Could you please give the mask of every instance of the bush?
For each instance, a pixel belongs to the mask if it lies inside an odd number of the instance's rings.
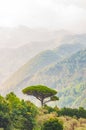
[[[59,116],[67,116],[79,118],[86,118],[86,110],[84,108],[80,107],[79,109],[73,108],[75,109],[71,108],[63,108],[57,112]]]
[[[63,126],[61,122],[59,122],[57,118],[51,118],[49,119],[45,122],[44,123],[42,127],[42,130],[63,130]]]

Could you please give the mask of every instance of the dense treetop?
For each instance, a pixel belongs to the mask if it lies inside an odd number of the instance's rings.
[[[57,91],[53,89],[46,87],[48,86],[41,85],[37,85],[35,86],[30,86],[22,90],[23,93],[29,95],[35,96],[37,99],[41,101],[41,103],[42,107],[45,103],[52,101],[54,101],[58,100],[58,97],[54,95],[58,94],[57,93]],[[45,101],[43,101],[47,98],[51,98],[49,100]]]
[[[26,94],[36,96],[38,93],[39,96],[43,96],[44,98],[52,96],[58,93],[57,92],[57,91],[47,87],[48,86],[41,85],[37,85],[35,86],[31,86],[24,89],[23,88],[23,93]]]

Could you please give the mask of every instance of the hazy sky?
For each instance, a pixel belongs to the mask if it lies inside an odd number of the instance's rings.
[[[82,32],[82,33],[86,32],[86,0],[0,0],[0,26],[11,26],[26,25],[30,27],[42,27],[54,29],[64,29],[71,30],[77,32]]]

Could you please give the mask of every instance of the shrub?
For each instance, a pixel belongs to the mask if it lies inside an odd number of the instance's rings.
[[[46,121],[44,123],[42,127],[42,130],[63,130],[63,126],[61,122],[59,122],[57,118],[51,118]]]

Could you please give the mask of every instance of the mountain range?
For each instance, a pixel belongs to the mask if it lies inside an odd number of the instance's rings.
[[[58,45],[62,43],[62,39],[66,36],[69,35],[69,32],[63,30],[59,31],[55,31],[44,29],[31,29],[25,26],[18,26],[20,27],[10,28],[0,28],[0,84],[4,82],[9,77],[23,65],[27,62],[33,57],[40,52],[45,50],[54,48],[58,46]]]
[[[37,84],[43,84],[55,89],[58,91],[58,95],[60,99],[58,102],[58,106],[62,107],[66,106],[67,107],[71,106],[72,107],[77,107],[81,106],[86,108],[86,84],[86,46],[85,42],[79,43],[75,42],[77,40],[72,39],[72,42],[74,43],[68,44],[63,44],[60,46],[52,50],[47,50],[40,53],[35,56],[30,60],[22,66],[14,73],[1,85],[0,90],[2,94],[5,94],[11,91],[14,91],[17,95],[21,97],[23,96],[21,92],[22,89],[27,86]],[[4,92],[3,90],[4,88]]]
[[[61,98],[58,102],[58,106],[62,107],[66,106],[77,107],[81,106],[86,107],[86,77],[86,34],[74,34],[64,30],[56,31],[58,30],[38,29],[32,29],[28,27],[24,26],[18,26],[20,27],[8,28],[0,28],[0,93],[3,95],[13,91],[19,96],[23,99],[23,95],[21,91],[24,87],[31,85],[38,84],[43,84],[55,89],[58,91],[58,96]]]
[[[14,73],[22,66],[25,64],[32,58],[39,53],[40,53],[46,50],[52,50],[57,47],[57,49],[60,45],[67,44],[76,44],[74,43],[81,44],[85,44],[86,42],[86,34],[74,34],[64,30],[58,30],[60,31],[55,30],[41,29],[32,29],[28,27],[24,26],[20,26],[18,27],[10,28],[6,28],[0,27],[0,85],[4,82]]]

